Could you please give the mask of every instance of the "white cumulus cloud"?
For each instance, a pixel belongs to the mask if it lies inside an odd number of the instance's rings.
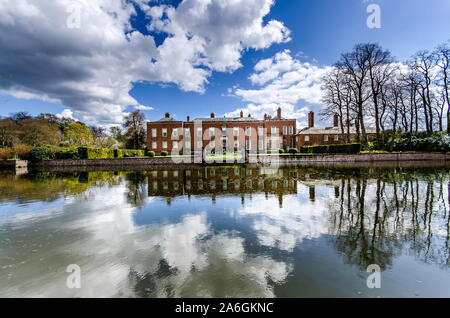
[[[250,113],[258,118],[262,118],[264,114],[274,115],[278,107],[282,107],[282,115],[286,118],[294,118],[299,120],[307,115],[307,112],[311,107],[320,105],[322,97],[322,78],[328,68],[315,65],[307,62],[303,62],[296,58],[292,57],[290,50],[284,50],[267,59],[260,60],[254,67],[254,72],[250,75],[249,80],[255,88],[245,89],[234,87],[228,92],[233,96],[240,98],[243,101],[248,103],[246,108],[244,108],[244,113]],[[235,111],[225,114],[231,116],[238,114],[241,109],[236,109]],[[300,101],[309,105],[300,107],[298,105]],[[300,126],[304,124],[297,122]]]
[[[278,20],[263,21],[273,4],[273,0],[185,0],[176,7],[150,1],[68,0],[18,0],[14,1],[0,0],[0,69],[11,76],[2,83],[2,92],[20,98],[38,98],[42,100],[56,102],[72,110],[75,117],[85,122],[106,125],[121,122],[125,110],[129,105],[141,110],[146,106],[142,105],[128,93],[136,82],[163,83],[173,83],[185,91],[204,92],[212,71],[231,72],[241,67],[240,58],[246,49],[264,49],[275,43],[289,42],[289,30]],[[130,21],[136,14],[135,4],[141,8],[149,21],[148,28],[151,34],[145,34],[133,29]],[[165,35],[161,44],[157,45],[154,37],[156,33]],[[79,26],[73,22],[79,13]]]

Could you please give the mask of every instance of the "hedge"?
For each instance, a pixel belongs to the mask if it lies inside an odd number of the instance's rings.
[[[79,147],[78,150],[79,158],[82,159],[99,159],[114,158],[114,149],[98,148],[83,147]]]
[[[117,158],[123,158],[126,152],[130,157],[134,157],[134,153],[136,153],[141,157],[145,156],[145,150],[126,149],[114,149],[114,157]]]
[[[78,149],[76,148],[65,148],[57,151],[56,152],[54,157],[56,158],[54,159],[80,159],[80,155]]]
[[[148,151],[147,154],[148,157],[155,157],[155,152],[153,151]]]
[[[303,153],[327,153],[328,151],[328,146],[304,146],[300,148],[300,152]]]
[[[28,156],[28,159],[32,161],[37,161],[55,159],[55,155],[58,150],[58,148],[53,146],[49,146],[48,145],[44,146],[38,146],[33,148],[30,152]]]
[[[308,146],[304,146],[300,148],[300,152],[303,153],[317,154],[321,153],[344,154],[356,154],[360,152],[361,150],[361,144],[357,143],[354,143],[350,144],[334,144],[330,145]]]
[[[287,151],[291,154],[297,154],[298,153],[298,149],[296,148],[291,148]]]
[[[140,156],[145,156],[145,150],[117,149],[95,148],[88,147],[68,148],[64,148],[46,145],[44,146],[39,146],[35,147],[31,150],[26,158],[32,161],[36,161],[58,159],[98,159],[119,158],[123,157],[126,152],[132,158],[135,152]]]
[[[396,151],[412,151],[435,152],[446,152],[450,151],[450,136],[446,134],[436,134],[432,136],[424,138],[418,138],[414,136],[409,139],[402,138],[400,139],[389,140],[386,144],[386,149]]]

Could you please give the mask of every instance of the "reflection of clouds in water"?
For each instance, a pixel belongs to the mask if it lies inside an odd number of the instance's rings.
[[[289,264],[271,259],[270,257],[249,255],[245,252],[244,239],[234,232],[224,231],[217,233],[212,230],[205,212],[184,215],[176,224],[154,224],[137,228],[133,221],[133,215],[137,210],[126,202],[124,184],[110,188],[104,188],[89,200],[76,202],[63,206],[64,211],[53,219],[46,219],[34,224],[52,230],[58,229],[63,233],[53,247],[40,251],[40,255],[33,258],[26,256],[26,264],[21,267],[11,269],[17,275],[23,275],[19,281],[0,287],[0,295],[11,296],[72,297],[105,297],[118,296],[131,297],[137,295],[139,282],[149,278],[154,284],[145,284],[145,295],[163,297],[167,296],[192,297],[200,296],[257,297],[274,297],[273,286],[268,282],[280,283],[284,281],[292,268]],[[68,275],[65,271],[68,264],[77,264],[81,267],[82,289],[67,289],[65,283]],[[44,263],[40,263],[39,257],[51,259],[52,268],[45,268]],[[164,272],[161,268],[163,262],[169,268]]]
[[[276,247],[282,250],[292,252],[297,242],[299,243],[305,239],[317,238],[322,234],[327,233],[328,228],[325,222],[327,210],[326,200],[329,200],[331,193],[331,189],[317,187],[316,189],[319,193],[316,201],[312,202],[306,199],[308,195],[308,188],[299,183],[298,188],[298,196],[287,195],[283,197],[283,203],[281,208],[277,197],[269,197],[267,200],[264,195],[253,196],[251,201],[247,201],[245,206],[232,213],[239,217],[251,217],[255,219],[252,227],[257,234],[260,244],[271,247]],[[325,191],[320,193],[322,189]]]
[[[52,218],[61,211],[61,205],[73,202],[73,198],[65,198],[50,202],[44,202],[36,201],[18,205],[15,203],[10,202],[4,203],[0,203],[0,226],[23,226],[24,223],[38,221],[47,218]]]

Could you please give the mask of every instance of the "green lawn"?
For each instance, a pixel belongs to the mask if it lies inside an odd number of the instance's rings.
[[[243,158],[242,155],[236,154],[229,154],[227,155],[214,155],[206,156],[205,160],[228,160],[232,159],[234,160],[238,160]]]

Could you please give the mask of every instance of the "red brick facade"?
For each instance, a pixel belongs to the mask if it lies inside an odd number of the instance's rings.
[[[308,115],[308,127],[301,130],[296,134],[295,142],[298,149],[300,152],[300,147],[304,146],[323,145],[337,144],[341,144],[349,142],[358,142],[358,135],[354,127],[350,127],[350,141],[347,140],[347,127],[344,127],[344,135],[342,135],[342,131],[339,125],[339,119],[338,115],[334,115],[333,120],[333,127],[314,127],[314,113],[310,112]],[[367,136],[369,140],[374,140],[376,136],[374,128],[366,127]]]
[[[231,151],[239,151],[243,149],[253,152],[277,151],[281,148],[286,150],[295,147],[296,119],[285,119],[281,118],[281,108],[277,113],[277,117],[273,118],[266,115],[264,120],[256,120],[250,116],[244,117],[242,111],[240,117],[234,118],[218,118],[212,113],[210,118],[201,118],[190,121],[188,115],[188,121],[177,121],[171,118],[167,113],[165,118],[158,121],[147,123],[147,131],[148,149],[157,153],[164,151],[173,154],[198,152],[203,150],[220,152],[224,149]]]

